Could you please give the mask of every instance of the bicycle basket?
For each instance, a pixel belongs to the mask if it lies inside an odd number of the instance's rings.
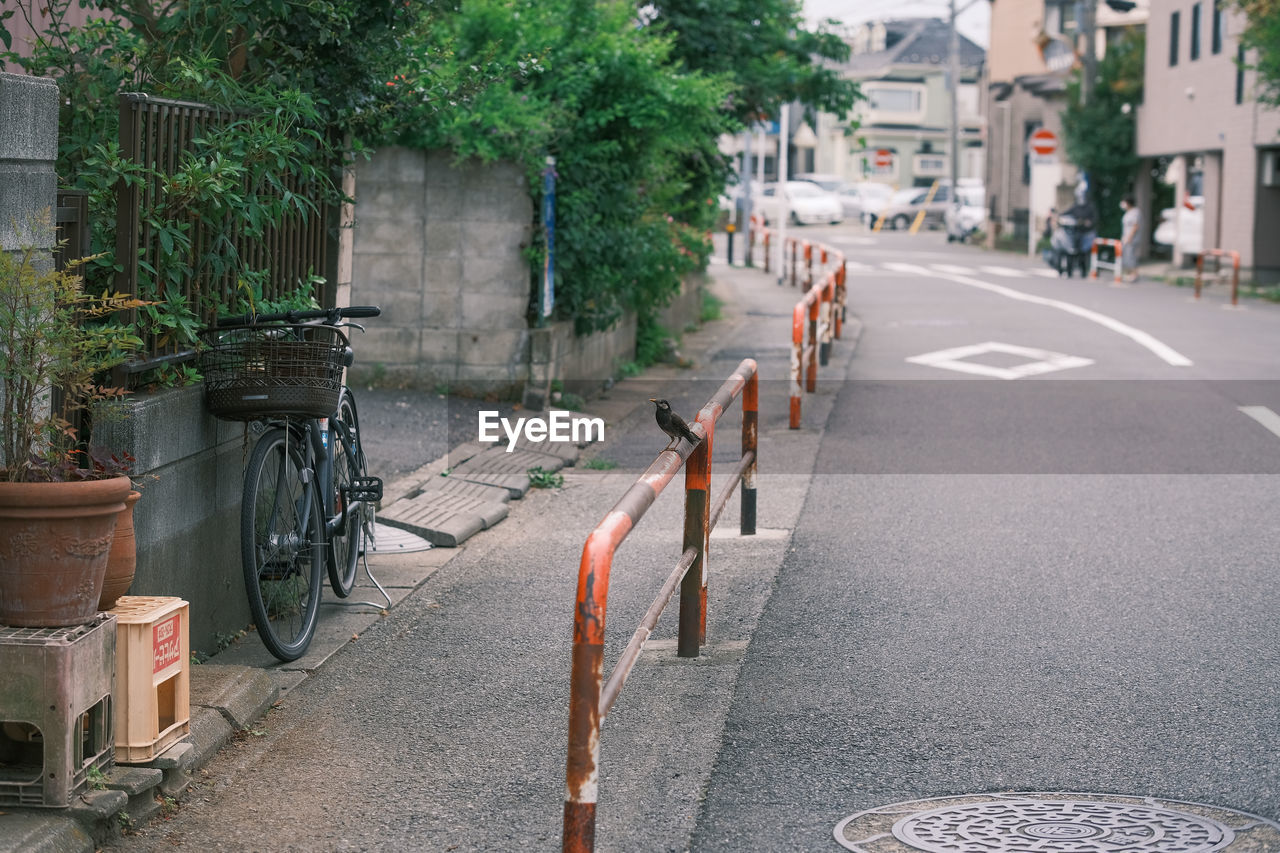
[[[215,417],[228,420],[252,420],[272,416],[320,418],[330,416],[338,407],[347,338],[339,329],[331,326],[308,324],[278,324],[270,325],[209,329],[201,334],[204,344],[201,359],[207,407]]]

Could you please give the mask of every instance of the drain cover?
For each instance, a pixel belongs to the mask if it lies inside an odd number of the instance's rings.
[[[1280,851],[1280,826],[1252,815],[1211,806],[1158,799],[1089,794],[1013,793],[962,796],[900,803],[856,814],[836,825],[835,838],[845,848],[863,853],[1040,853],[1207,853],[1233,850]]]

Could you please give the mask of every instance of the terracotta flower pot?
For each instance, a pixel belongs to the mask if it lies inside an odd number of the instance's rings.
[[[111,610],[119,597],[127,593],[134,579],[136,568],[136,543],[133,519],[134,506],[141,497],[141,492],[131,491],[125,499],[125,509],[119,513],[107,561],[102,590],[97,607],[99,611]]]
[[[57,627],[84,624],[96,614],[114,528],[132,484],[128,477],[121,476],[109,479],[58,483],[0,483],[0,624],[16,627]]]

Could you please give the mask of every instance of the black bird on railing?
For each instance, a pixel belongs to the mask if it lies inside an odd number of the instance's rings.
[[[678,445],[681,438],[687,438],[695,447],[700,440],[681,417],[673,412],[667,400],[663,399],[650,398],[649,401],[654,403],[656,407],[655,418],[658,425],[671,439],[663,451]]]

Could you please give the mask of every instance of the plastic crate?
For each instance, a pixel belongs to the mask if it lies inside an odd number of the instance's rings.
[[[101,613],[86,625],[62,628],[0,628],[0,764],[0,806],[65,807],[86,786],[91,770],[108,768],[113,762],[112,690],[115,662],[115,618]]]
[[[190,677],[189,604],[180,598],[161,596],[121,596],[110,613],[116,617],[117,659],[115,734],[115,760],[120,763],[147,763],[190,732]]]

